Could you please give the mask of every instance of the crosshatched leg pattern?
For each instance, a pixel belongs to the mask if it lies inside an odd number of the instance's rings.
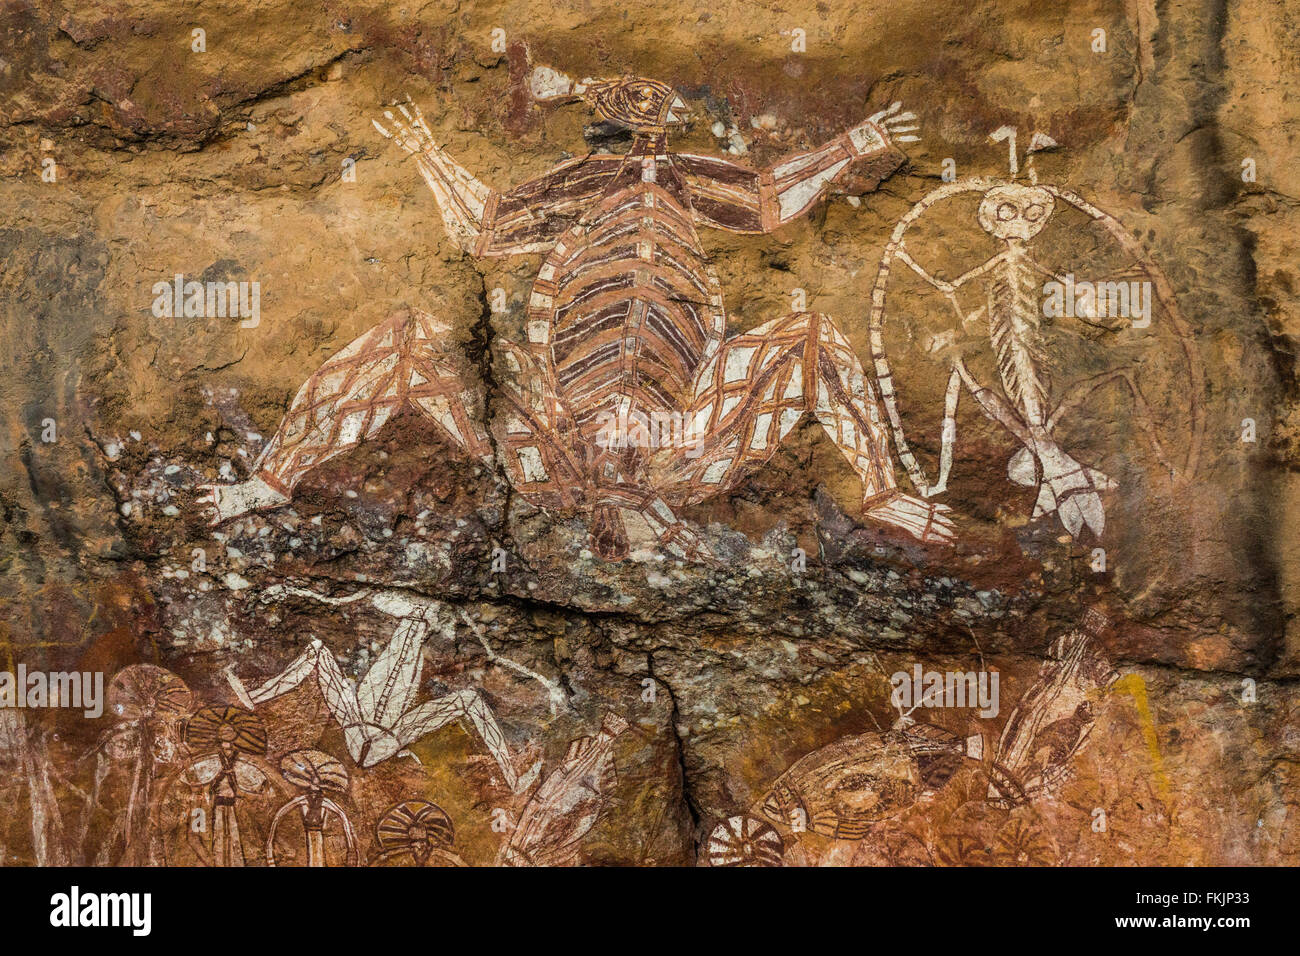
[[[685,418],[695,446],[656,455],[651,464],[651,480],[672,503],[693,503],[732,488],[768,460],[805,413],[815,417],[863,483],[863,512],[909,531],[922,540],[951,540],[953,530],[942,506],[921,502],[901,494],[890,467],[887,433],[878,413],[876,396],[850,343],[829,316],[812,312],[793,313],[724,342],[712,360],[702,365]]]
[[[468,383],[474,381],[467,358],[445,344],[450,327],[425,311],[401,311],[349,344],[317,370],[300,388],[276,433],[254,467],[257,476],[286,497],[311,469],[348,451],[377,432],[391,417],[406,409],[415,409],[432,422],[447,440],[473,458],[488,459],[492,451],[483,427],[482,399]]]

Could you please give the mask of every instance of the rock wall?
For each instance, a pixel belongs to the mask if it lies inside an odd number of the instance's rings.
[[[7,864],[1281,864],[1296,861],[1297,26],[1294,4],[7,3],[0,9],[0,631],[16,704],[0,712],[0,853]],[[587,347],[620,378],[607,407],[666,373],[636,349],[721,323],[688,352],[689,386],[662,399],[689,424],[705,405],[704,369],[738,401],[707,406],[701,443],[644,440],[612,448],[575,413]],[[35,696],[50,671],[103,676],[103,716]],[[601,233],[600,196],[655,196],[634,244]],[[612,286],[533,287],[575,248]],[[661,80],[690,112],[686,126],[640,80],[616,88],[624,113],[584,78]]]

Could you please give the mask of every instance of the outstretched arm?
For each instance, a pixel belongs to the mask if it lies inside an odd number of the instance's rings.
[[[900,240],[897,245],[896,255],[925,281],[946,295],[950,295],[968,282],[985,274],[1001,263],[1006,257],[1005,253],[996,254],[984,263],[970,270],[951,281],[946,281],[931,275],[911,257]]]
[[[437,146],[421,111],[412,102],[410,112],[404,104],[397,107],[403,118],[398,118],[390,111],[385,111],[384,116],[394,127],[392,133],[377,121],[372,121],[377,131],[387,138],[393,139],[400,147],[415,158],[419,170],[435,197],[449,238],[460,248],[473,251],[482,233],[485,215],[489,205],[494,203],[497,194],[454,161],[444,150]]]
[[[676,158],[688,184],[697,223],[740,233],[767,233],[798,217],[822,199],[831,185],[856,162],[886,153],[895,138],[899,142],[915,142],[915,114],[899,112],[901,105],[897,103],[819,148],[789,156],[765,171],[754,170],[737,163],[713,157],[680,155]]]
[[[385,119],[394,127],[392,131],[374,120],[375,128],[415,158],[420,173],[434,195],[448,236],[458,247],[477,256],[501,256],[548,251],[563,232],[576,221],[591,200],[599,196],[620,165],[621,157],[587,157],[567,162],[547,174],[502,194],[478,180],[437,145],[420,109],[411,103],[409,107],[398,105],[401,118],[386,110]]]
[[[276,601],[287,595],[304,597],[335,606],[347,605],[368,598],[373,606],[381,612],[396,618],[413,618],[424,617],[433,604],[432,600],[427,600],[398,588],[364,588],[344,597],[335,597],[306,588],[283,584],[276,584],[265,589],[260,596],[261,601]]]

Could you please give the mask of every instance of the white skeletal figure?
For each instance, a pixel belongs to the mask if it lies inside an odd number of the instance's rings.
[[[902,462],[923,495],[930,497],[945,490],[951,466],[957,404],[962,385],[968,389],[988,417],[1004,426],[1023,446],[1008,462],[1008,479],[1025,486],[1040,485],[1033,517],[1056,512],[1071,535],[1077,537],[1085,525],[1099,538],[1104,528],[1105,515],[1099,492],[1116,487],[1107,475],[1076,460],[1057,443],[1052,431],[1069,403],[1052,404],[1044,371],[1049,363],[1041,348],[1037,291],[1044,278],[1066,281],[1036,261],[1028,246],[1050,220],[1058,198],[1104,224],[1129,249],[1133,241],[1112,226],[1112,218],[1066,190],[1039,184],[1032,165],[1028,166],[1030,183],[974,178],[941,186],[922,199],[897,225],[888,245],[873,295],[872,346],[877,375]],[[953,354],[946,398],[938,481],[928,483],[903,439],[890,368],[884,354],[882,334],[885,288],[891,260],[898,259],[947,298],[963,329],[985,322],[997,362],[1002,394],[977,382],[960,355]],[[912,258],[904,243],[904,232],[931,206],[954,195],[974,191],[983,192],[976,219],[983,230],[1004,245],[1002,251],[949,282],[932,275]],[[978,278],[988,284],[982,305],[967,311],[958,300],[957,291]],[[991,138],[1009,141],[1012,176],[1018,172],[1014,128],[1002,127]],[[1031,139],[1027,154],[1057,145],[1040,132]],[[942,350],[953,343],[955,330],[936,337],[931,350]],[[1126,379],[1138,402],[1144,402],[1134,381]],[[1081,320],[1101,326],[1085,315]]]
[[[437,627],[448,642],[454,640],[454,622],[438,602],[393,590],[365,590],[341,599],[304,589],[277,585],[264,595],[297,594],[332,604],[348,604],[366,597],[376,609],[400,620],[393,636],[356,685],[343,674],[331,652],[317,638],[279,674],[250,692],[229,667],[225,676],[241,701],[249,708],[281,696],[314,675],[330,711],[343,730],[348,753],[359,766],[370,767],[396,755],[415,756],[405,749],[417,740],[457,720],[467,720],[486,745],[512,792],[521,792],[531,786],[541,768],[540,760],[521,777],[515,770],[506,740],[491,710],[478,690],[468,689],[416,704],[422,661],[422,645],[432,626]],[[552,713],[566,701],[560,685],[515,662],[500,657],[492,651],[481,628],[461,610],[460,615],[477,636],[491,660],[546,686]]]

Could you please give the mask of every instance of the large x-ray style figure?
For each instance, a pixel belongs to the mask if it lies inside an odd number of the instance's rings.
[[[348,604],[366,597],[379,610],[400,620],[393,636],[358,683],[351,683],[321,640],[315,640],[279,674],[250,692],[230,668],[225,673],[238,698],[249,708],[284,695],[314,675],[330,711],[343,730],[348,753],[359,766],[370,767],[396,755],[410,755],[407,746],[457,720],[468,721],[498,765],[510,791],[519,793],[531,785],[541,767],[540,760],[521,777],[516,773],[506,741],[496,719],[479,690],[468,689],[416,704],[422,665],[422,646],[431,628],[437,627],[449,643],[454,640],[454,620],[440,604],[398,592],[365,590],[341,599],[300,588],[277,586],[267,591],[266,598],[290,593],[337,605]],[[552,711],[566,702],[560,685],[513,661],[497,656],[491,649],[481,628],[462,611],[460,616],[475,633],[491,660],[547,687]]]
[[[696,228],[767,234],[807,213],[853,167],[910,140],[914,116],[895,104],[820,147],[796,154],[761,172],[726,159],[671,152],[667,135],[685,122],[685,102],[667,83],[636,77],[576,82],[543,67],[529,81],[538,100],[585,101],[604,123],[633,133],[628,153],[585,155],[504,193],[483,184],[442,150],[418,108],[401,106],[376,127],[412,156],[438,204],[448,239],[475,257],[545,254],[528,303],[525,346],[503,342],[503,401],[492,423],[499,459],[515,489],[536,506],[586,514],[594,552],[617,561],[629,553],[628,516],[651,541],[680,556],[707,556],[708,548],[675,510],[728,490],[768,460],[801,418],[813,416],[863,482],[862,515],[930,542],[948,543],[955,534],[945,506],[910,497],[898,489],[875,393],[848,339],[829,315],[797,311],[729,339],[720,285]],[[453,448],[474,460],[493,461],[481,398],[467,359],[446,345],[450,324],[430,313],[400,312],[337,353],[305,382],[248,480],[234,485],[211,485],[205,498],[215,522],[285,503],[306,473],[361,443],[398,412],[411,408],[429,419]],[[678,422],[674,441],[644,434],[646,422]]]

